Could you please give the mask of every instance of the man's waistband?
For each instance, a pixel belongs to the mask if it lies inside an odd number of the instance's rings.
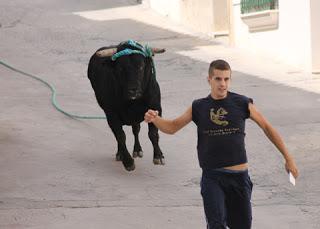
[[[238,175],[243,174],[248,174],[248,169],[240,170],[234,170],[222,168],[213,168],[215,169],[208,168],[204,168],[202,169],[204,174],[240,174]]]

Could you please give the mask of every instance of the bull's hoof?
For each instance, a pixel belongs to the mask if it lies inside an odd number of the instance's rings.
[[[127,171],[133,171],[135,168],[135,164],[133,159],[132,159],[130,155],[129,156],[126,160],[122,160],[122,162],[124,166]]]
[[[127,171],[131,171],[135,170],[135,164],[133,160],[132,163],[128,164],[125,164],[123,161],[123,164],[125,168]]]
[[[137,152],[133,152],[133,158],[137,158],[138,157],[142,158],[143,156],[143,151],[139,151]]]
[[[154,164],[157,165],[165,165],[165,161],[164,158],[154,158],[153,161]]]
[[[122,161],[122,157],[120,153],[117,153],[116,156],[116,161]]]
[[[135,164],[132,165],[128,167],[126,167],[124,168],[128,171],[132,171],[135,170]]]

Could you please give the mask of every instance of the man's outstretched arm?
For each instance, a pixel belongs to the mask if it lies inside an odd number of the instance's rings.
[[[298,170],[293,158],[292,157],[288,151],[280,135],[256,108],[252,103],[249,103],[250,118],[258,124],[264,132],[265,134],[270,140],[277,148],[282,154],[285,160],[285,167],[287,171],[287,172],[291,172],[295,178],[297,178],[299,174],[298,175]]]
[[[192,119],[192,107],[189,107],[184,114],[175,119],[171,120],[164,119],[158,115],[158,111],[153,110],[149,110],[145,113],[145,117],[144,118],[147,123],[151,122],[155,124],[159,130],[165,133],[169,134],[173,134],[188,124]]]

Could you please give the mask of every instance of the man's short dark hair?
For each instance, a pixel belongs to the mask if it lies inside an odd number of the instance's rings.
[[[225,61],[221,59],[217,59],[219,60],[215,60],[210,63],[209,71],[209,75],[212,75],[213,74],[213,70],[215,69],[220,70],[230,70],[231,72],[231,68],[229,64]]]

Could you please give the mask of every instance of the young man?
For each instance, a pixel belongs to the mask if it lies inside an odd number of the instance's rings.
[[[298,170],[294,161],[285,146],[280,136],[277,132],[256,108],[253,104],[253,100],[244,96],[228,91],[231,78],[231,69],[228,63],[223,60],[216,60],[211,63],[209,69],[209,75],[207,79],[211,87],[211,94],[207,97],[193,101],[192,106],[188,108],[186,112],[179,117],[173,120],[167,120],[160,117],[157,111],[152,110],[148,110],[145,115],[145,122],[152,122],[163,132],[169,134],[173,134],[185,126],[192,121],[197,125],[198,139],[197,148],[200,167],[202,168],[201,191],[207,223],[207,228],[211,229],[226,228],[227,226],[232,229],[247,229],[251,228],[252,215],[251,212],[251,199],[252,183],[248,174],[248,166],[244,142],[245,136],[245,119],[250,118],[258,124],[270,140],[278,149],[282,154],[285,160],[285,167],[287,171],[292,173],[296,179],[298,176]]]

